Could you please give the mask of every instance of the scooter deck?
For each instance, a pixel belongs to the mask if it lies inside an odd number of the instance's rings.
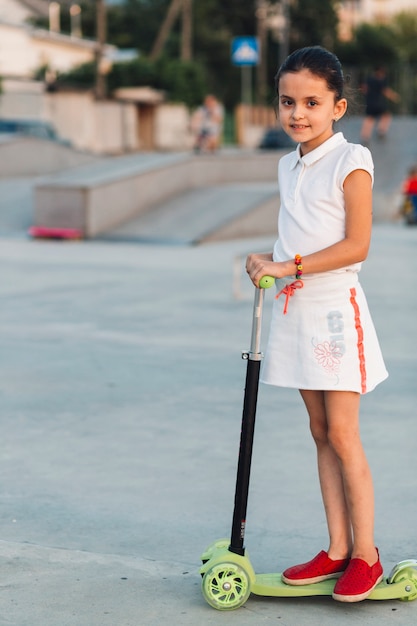
[[[255,581],[251,586],[251,592],[255,595],[275,597],[296,597],[319,596],[331,596],[336,582],[335,578],[308,585],[289,585],[283,582],[280,573],[269,573],[264,574],[256,574]],[[386,578],[377,585],[368,599],[373,600],[379,600],[396,599],[407,595],[406,586],[406,581],[402,581],[398,583],[388,583]]]
[[[251,593],[256,595],[267,596],[299,597],[306,596],[331,596],[335,585],[335,579],[327,580],[312,584],[300,585],[289,585],[283,582],[280,573],[267,573],[263,574],[256,574],[255,582],[251,586]]]

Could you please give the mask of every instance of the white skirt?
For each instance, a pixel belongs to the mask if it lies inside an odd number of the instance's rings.
[[[269,338],[261,373],[261,382],[278,386],[309,390],[334,390],[367,393],[388,376],[375,330],[364,293],[354,272],[343,272],[312,275],[297,281],[292,296],[280,291],[292,282],[284,278],[276,281],[277,297],[274,301]]]

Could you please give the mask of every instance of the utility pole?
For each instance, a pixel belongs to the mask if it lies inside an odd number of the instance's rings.
[[[256,76],[257,98],[259,103],[264,104],[266,99],[267,89],[267,19],[268,2],[265,0],[256,0],[256,27],[260,50],[259,63],[256,69]]]
[[[182,0],[172,0],[167,13],[165,19],[162,24],[152,49],[150,55],[150,60],[155,60],[159,57],[161,53],[166,40],[168,37],[174,23],[182,7]]]
[[[279,62],[280,66],[284,62],[287,57],[289,53],[290,35],[290,19],[289,0],[281,0],[282,29],[281,32]]]
[[[103,100],[106,96],[106,80],[104,62],[104,49],[106,41],[107,24],[106,21],[106,11],[105,0],[95,0],[96,4],[96,64],[96,72],[95,95],[97,100]]]
[[[182,5],[182,31],[181,54],[181,61],[191,61],[192,57],[192,0],[183,0]]]
[[[172,0],[165,18],[162,24],[150,54],[150,59],[153,61],[159,57],[163,49],[165,43],[179,14],[182,13],[182,29],[181,52],[181,58],[184,62],[192,59],[192,0]]]

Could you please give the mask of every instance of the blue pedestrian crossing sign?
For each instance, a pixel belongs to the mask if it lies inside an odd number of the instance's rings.
[[[231,50],[231,56],[233,64],[239,66],[253,66],[258,64],[260,55],[258,38],[254,36],[244,36],[240,37],[236,37],[232,39]]]

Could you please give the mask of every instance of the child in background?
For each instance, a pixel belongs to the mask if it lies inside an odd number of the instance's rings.
[[[214,152],[218,150],[220,146],[223,127],[223,123],[224,113],[222,105],[218,101],[215,96],[210,94],[205,97],[203,105],[196,110],[192,118],[191,127],[195,135],[194,151],[198,152]]]
[[[402,208],[402,212],[405,217],[407,224],[417,224],[417,166],[414,166],[409,169],[408,176],[404,181],[402,191],[404,195],[404,200]]]
[[[372,478],[359,433],[360,397],[386,378],[387,374],[374,327],[358,277],[362,262],[366,259],[370,243],[372,220],[373,161],[369,150],[361,145],[348,143],[341,132],[335,133],[333,126],[346,112],[347,102],[343,94],[344,80],[340,63],[336,56],[318,45],[294,51],[284,62],[275,77],[281,126],[298,145],[297,149],[279,160],[279,185],[281,200],[278,224],[279,236],[271,253],[248,255],[246,269],[256,287],[264,274],[275,277],[278,292],[274,304],[269,338],[262,373],[262,383],[299,389],[310,419],[310,428],[317,449],[318,471],[329,536],[328,548],[309,561],[289,568],[283,574],[283,581],[290,585],[308,584],[337,577],[332,598],[344,602],[356,602],[367,598],[383,577],[383,571],[374,541],[374,500]]]

